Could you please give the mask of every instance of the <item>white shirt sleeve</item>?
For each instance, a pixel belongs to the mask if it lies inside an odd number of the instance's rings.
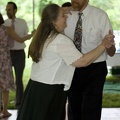
[[[60,56],[66,63],[68,65],[72,64],[74,62],[82,56],[82,53],[79,52],[73,43],[73,41],[67,37],[61,34],[57,36],[59,37],[59,43],[57,45],[57,51]]]

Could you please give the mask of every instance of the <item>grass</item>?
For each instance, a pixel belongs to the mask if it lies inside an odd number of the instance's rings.
[[[102,107],[105,108],[116,108],[120,107],[120,93],[105,93],[103,94]],[[106,81],[109,81],[113,83],[113,84],[119,82],[120,80],[120,76],[115,76],[111,75],[111,72],[108,76],[107,74]]]
[[[104,93],[103,96],[103,100],[102,107],[105,108],[115,108],[113,107],[117,108],[115,107],[120,107],[120,94],[112,93]],[[26,67],[25,67],[23,79],[24,87],[25,88],[27,84],[30,77],[30,75],[32,60],[29,58],[30,59],[26,58]],[[9,100],[8,108],[11,109],[15,109],[15,91],[10,91]],[[116,82],[120,80],[120,77],[108,75],[106,78],[106,80]],[[27,41],[26,43],[28,47],[29,45],[30,41]],[[27,53],[28,49],[26,46],[25,52],[26,50],[26,55],[27,57]]]
[[[102,107],[105,108],[113,108],[120,107],[120,94],[112,93],[104,93],[103,96],[103,100]],[[10,91],[9,101],[8,108],[11,109],[15,109],[15,91]],[[24,84],[24,88],[25,88],[27,84],[30,77],[30,68],[26,68],[24,74],[24,82],[23,80]],[[115,81],[114,80],[117,81],[117,78],[114,78],[114,76],[112,80],[112,77],[113,76],[107,76],[106,79],[110,81],[113,81],[111,80]]]
[[[120,81],[120,76],[116,76],[108,75],[106,78],[107,81],[111,81],[111,82],[115,83]]]
[[[8,108],[11,109],[15,109],[15,90],[11,90],[13,91],[10,91],[9,98]],[[25,89],[30,77],[30,69],[29,68],[25,68],[24,74],[23,78],[24,88]]]
[[[116,108],[120,107],[120,94],[110,93],[105,93],[104,95],[103,93],[102,107],[105,108]]]

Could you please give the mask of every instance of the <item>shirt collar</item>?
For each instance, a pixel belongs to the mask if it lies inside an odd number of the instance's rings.
[[[87,15],[90,10],[90,5],[86,5],[88,6],[82,11],[81,10],[81,14],[82,12],[84,17],[87,16]],[[79,11],[76,11],[76,13],[79,13]]]
[[[17,20],[15,17],[14,21],[16,22]],[[9,19],[9,22],[13,21],[11,20],[13,19]]]
[[[82,12],[85,17],[88,13],[90,9],[90,5],[87,5],[87,6]]]

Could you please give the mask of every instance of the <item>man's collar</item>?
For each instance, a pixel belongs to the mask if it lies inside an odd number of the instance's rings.
[[[87,5],[87,6],[82,12],[85,17],[88,13],[90,8],[90,5]]]

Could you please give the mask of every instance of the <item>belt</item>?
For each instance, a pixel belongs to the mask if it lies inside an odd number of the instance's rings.
[[[9,50],[12,51],[20,51],[25,49],[20,49],[18,50]]]
[[[25,49],[19,49],[17,50],[9,50],[12,51],[23,51]]]

